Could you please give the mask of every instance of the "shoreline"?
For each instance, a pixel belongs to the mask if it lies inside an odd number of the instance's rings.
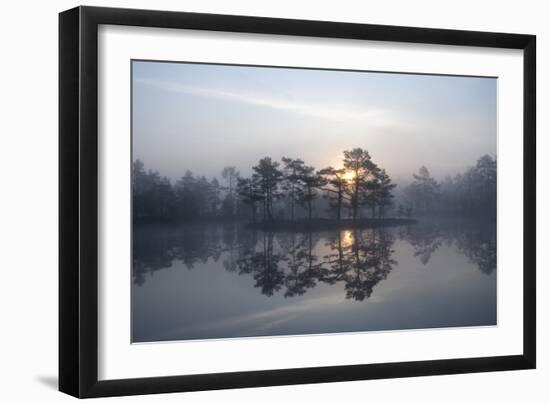
[[[416,224],[418,222],[413,219],[391,218],[384,219],[360,219],[356,220],[348,219],[343,219],[339,221],[334,219],[315,219],[311,220],[303,219],[295,221],[275,221],[271,222],[249,223],[244,227],[257,230],[278,231],[319,231],[345,229],[349,229],[374,228],[399,226]]]

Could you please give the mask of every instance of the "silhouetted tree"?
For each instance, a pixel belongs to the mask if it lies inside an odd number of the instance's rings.
[[[235,201],[235,192],[239,177],[241,173],[233,166],[225,166],[221,173],[222,178],[225,180],[226,184],[225,190],[226,188],[227,193],[223,201],[223,208],[224,216],[230,217],[234,216],[236,210]]]
[[[473,212],[478,212],[483,211],[491,214],[493,218],[496,216],[497,177],[496,160],[487,155],[483,155],[477,162],[475,166],[468,169],[460,178],[456,180],[456,184],[462,191],[463,195],[462,200],[462,204],[464,208]]]
[[[384,217],[385,212],[386,208],[392,205],[393,195],[392,191],[397,186],[391,182],[391,179],[384,169],[380,169],[377,174],[377,184],[375,196],[376,202],[378,206],[378,213],[379,217]]]
[[[350,199],[345,194],[346,192],[347,182],[344,177],[345,169],[336,169],[332,167],[328,167],[319,171],[320,175],[324,176],[329,187],[321,188],[328,193],[331,208],[336,209],[336,217],[339,222],[341,219],[343,206],[345,201]]]
[[[263,197],[263,216],[264,220],[273,221],[273,202],[279,195],[277,191],[278,187],[283,175],[281,171],[278,169],[279,163],[274,161],[269,157],[265,157],[259,161],[258,165],[252,167],[254,172],[253,177],[254,183],[258,185],[260,191]]]
[[[346,190],[346,193],[349,197],[353,220],[357,219],[359,208],[362,204],[366,204],[370,199],[375,188],[376,174],[379,169],[372,160],[368,152],[360,148],[356,148],[349,151],[344,151],[344,167],[346,171],[352,173],[352,177]]]
[[[200,214],[200,207],[199,209],[200,199],[197,190],[198,190],[197,181],[194,177],[191,171],[187,170],[184,176],[182,177],[176,182],[175,187],[177,210],[178,216],[184,220],[190,220],[198,218]]]
[[[210,183],[208,187],[208,199],[211,209],[212,216],[215,217],[218,215],[218,209],[221,201],[220,196],[221,188],[219,183],[217,179],[213,178]]]
[[[302,198],[302,189],[300,186],[300,175],[303,171],[304,167],[304,161],[300,159],[294,159],[287,157],[282,158],[283,165],[283,178],[282,189],[286,192],[288,201],[290,205],[291,219],[293,222],[295,218],[295,204],[300,202]]]
[[[312,166],[303,166],[299,173],[299,182],[302,189],[299,193],[299,203],[307,208],[308,215],[308,219],[312,220],[312,204],[318,195],[316,189],[323,187],[327,183],[323,176],[316,172]]]
[[[418,213],[426,213],[481,214],[495,219],[496,214],[497,178],[496,160],[487,154],[478,159],[475,166],[468,168],[465,172],[456,174],[454,177],[448,176],[439,184],[429,174],[428,170],[423,166],[418,173],[414,175],[414,180],[406,189],[406,197]]]
[[[221,172],[221,176],[224,180],[222,185],[215,176],[209,181],[203,176],[195,176],[189,170],[172,185],[170,180],[151,170],[146,171],[142,162],[138,160],[134,161],[132,170],[133,200],[133,219],[137,221],[144,220],[180,220],[184,222],[206,219],[245,217],[249,210],[254,222],[260,206],[263,221],[273,221],[277,218],[284,218],[289,209],[291,222],[296,218],[296,204],[304,209],[309,220],[313,218],[315,209],[322,206],[322,202],[317,202],[322,191],[329,200],[329,206],[336,211],[336,220],[342,219],[342,210],[348,207],[351,211],[351,216],[356,219],[362,207],[368,206],[382,218],[386,207],[391,205],[393,185],[390,177],[372,161],[368,152],[360,148],[344,152],[343,168],[337,169],[330,167],[317,171],[314,167],[306,165],[301,158],[282,157],[283,167],[269,157],[262,158],[252,169],[253,173],[249,178],[240,178],[240,172],[233,166],[226,166]],[[286,207],[277,201],[283,197],[287,203]]]
[[[252,222],[256,222],[258,204],[264,200],[264,196],[260,187],[260,186],[254,178],[238,178],[236,190],[240,198],[241,202],[249,207],[251,211],[252,217]]]
[[[210,203],[211,193],[211,187],[209,181],[203,175],[197,180],[195,192],[198,201],[199,213],[199,217],[204,217],[211,216],[211,207]]]
[[[414,181],[409,186],[406,191],[409,199],[414,208],[417,212],[428,213],[432,211],[439,196],[439,189],[440,187],[436,180],[430,176],[428,169],[424,165],[419,169],[418,174],[413,174]]]
[[[144,165],[140,160],[136,160],[132,166],[132,195],[133,219],[138,221],[157,220],[165,220],[173,215],[173,193],[170,181],[165,177],[161,177],[158,172],[149,170],[146,173]]]

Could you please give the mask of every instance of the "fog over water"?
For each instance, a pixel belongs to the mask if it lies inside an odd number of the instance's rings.
[[[425,220],[422,224],[400,228],[331,231],[316,233],[268,233],[247,231],[235,225],[187,226],[155,226],[138,228],[135,233],[134,245],[132,342],[259,336],[466,326],[490,326],[496,324],[496,242],[494,225],[477,221],[452,221],[434,222]]]
[[[149,167],[174,180],[182,176],[187,169],[206,178],[219,177],[223,166],[234,165],[246,176],[261,157],[268,156],[278,159],[284,156],[299,157],[314,167],[338,166],[344,151],[358,146],[368,150],[374,161],[384,166],[394,182],[408,181],[421,165],[426,165],[435,178],[453,175],[474,164],[481,154],[496,155],[496,78],[480,78],[315,70],[133,61],[133,157],[142,161]]]
[[[497,325],[497,233],[496,78],[480,78],[150,62],[135,62],[133,68],[132,258],[132,342],[224,338],[473,326]]]

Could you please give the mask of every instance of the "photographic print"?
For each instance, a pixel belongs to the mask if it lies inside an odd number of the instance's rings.
[[[131,289],[132,343],[402,330],[497,325],[497,78],[480,77],[132,60],[132,284]]]

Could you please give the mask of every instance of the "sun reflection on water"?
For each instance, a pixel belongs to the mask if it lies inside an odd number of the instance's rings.
[[[341,243],[342,247],[349,247],[353,244],[354,240],[354,237],[352,231],[348,230],[342,230],[341,233]]]

